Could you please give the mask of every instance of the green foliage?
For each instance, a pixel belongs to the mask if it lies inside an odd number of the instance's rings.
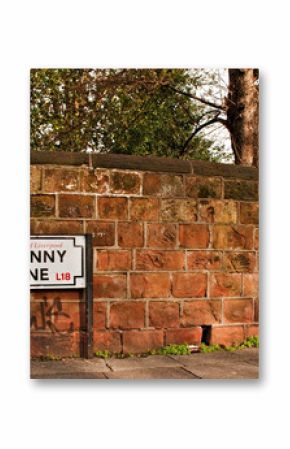
[[[89,147],[95,151],[102,153],[114,153],[176,157],[180,157],[184,144],[202,118],[212,117],[212,110],[205,105],[170,89],[168,85],[185,92],[190,92],[193,87],[198,88],[205,84],[216,83],[214,76],[205,71],[177,69],[142,69],[118,70],[108,69],[104,70],[88,69],[33,69],[31,73],[31,146],[33,150],[46,151],[83,151]],[[191,140],[184,158],[218,161],[228,157],[222,145],[216,145],[213,140],[207,139],[202,131]]]
[[[186,344],[178,344],[180,345],[175,344],[171,344],[159,349],[149,351],[150,356],[151,355],[189,355],[191,352],[189,346]]]
[[[106,350],[104,351],[97,351],[96,350],[95,355],[97,358],[101,358],[106,359],[112,357],[112,353],[110,351]]]
[[[227,346],[215,345],[207,345],[203,343],[201,343],[200,348],[200,352],[207,353],[215,352],[216,351],[225,350],[231,352],[242,349],[249,348],[259,347],[259,337],[255,336],[252,336],[247,338],[244,342],[238,345]]]
[[[200,348],[200,352],[205,353],[209,353],[218,351],[222,350],[222,348],[219,344],[211,345],[206,345],[205,343],[201,343]]]

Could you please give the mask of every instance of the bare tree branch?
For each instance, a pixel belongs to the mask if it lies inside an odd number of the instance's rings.
[[[195,128],[195,129],[186,141],[183,146],[180,152],[180,156],[182,156],[186,154],[188,146],[191,141],[202,129],[215,123],[220,123],[227,127],[227,122],[226,120],[219,117],[219,113],[218,113],[211,119],[206,122],[203,123]]]
[[[225,108],[221,105],[219,105],[204,99],[196,96],[192,94],[185,92],[175,88],[170,85],[166,84],[163,84],[166,86],[171,90],[179,94],[184,95],[188,97],[198,101],[213,108],[221,110],[225,110]]]

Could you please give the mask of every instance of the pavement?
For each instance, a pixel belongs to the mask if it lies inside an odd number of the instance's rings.
[[[122,359],[113,358],[105,359],[95,358],[90,360],[69,358],[58,361],[43,361],[35,360],[31,361],[31,379],[259,379],[259,353],[257,348],[248,348],[234,352],[220,351],[209,353],[197,353],[182,356],[166,355],[159,356],[155,355],[146,357],[130,357]]]

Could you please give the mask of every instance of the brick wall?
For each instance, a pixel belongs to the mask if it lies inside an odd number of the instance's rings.
[[[258,332],[258,174],[256,169],[218,164],[120,156],[94,156],[92,169],[88,168],[86,155],[37,153],[31,157],[31,234],[58,235],[92,233],[94,250],[93,281],[94,312],[93,317],[94,350],[109,350],[113,352],[140,352],[172,343],[198,344],[206,334],[211,343],[229,344],[237,343]],[[84,302],[81,290],[31,291],[31,352],[33,356],[49,354],[79,355],[84,325]]]

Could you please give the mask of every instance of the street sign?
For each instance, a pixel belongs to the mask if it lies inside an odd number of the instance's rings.
[[[86,255],[86,236],[31,236],[30,243],[30,288],[32,289],[86,288],[86,265],[85,261]]]

